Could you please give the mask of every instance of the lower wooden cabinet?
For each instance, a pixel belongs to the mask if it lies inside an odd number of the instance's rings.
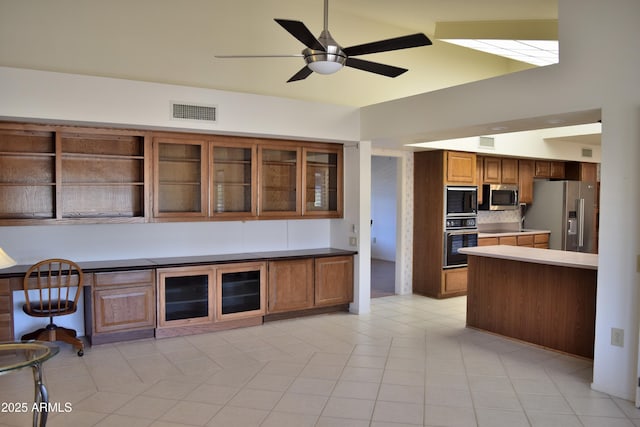
[[[265,262],[250,262],[200,266],[157,269],[158,286],[157,307],[158,317],[156,337],[162,337],[182,335],[226,329],[236,327],[262,324],[262,317],[265,313],[266,266]]]
[[[545,249],[548,249],[549,233],[540,233],[536,234],[511,235],[496,237],[483,237],[478,239],[478,246],[503,245],[518,246],[533,247]]]
[[[135,286],[131,287],[114,289],[99,289],[94,292],[94,303],[96,319],[95,326],[95,333],[111,332],[135,329],[141,327],[154,327],[154,296],[153,287],[149,286]]]
[[[312,258],[305,259],[274,261],[268,262],[268,313],[277,313],[307,309],[314,307],[314,262]]]
[[[92,275],[93,287],[85,287],[85,309],[90,312],[85,314],[85,333],[92,344],[96,344],[133,339],[153,337],[155,325],[155,279],[153,270],[96,273]],[[92,304],[87,304],[89,298]]]
[[[157,309],[158,316],[157,325],[158,329],[174,327],[200,325],[208,325],[214,321],[214,270],[210,267],[181,267],[161,269],[157,269],[158,286]]]
[[[266,309],[266,262],[244,263],[240,265],[225,265],[216,267],[216,289],[215,320],[219,322],[258,316],[264,316]]]
[[[518,246],[517,240],[517,236],[502,236],[504,237],[499,237],[499,244],[502,245]]]
[[[534,247],[539,248],[548,249],[549,247],[549,242],[550,234],[548,233],[544,233],[540,234],[535,234],[534,237]]]
[[[282,313],[309,309],[343,305],[353,301],[353,256],[332,256],[309,259],[269,261],[268,302],[268,314]]]
[[[448,296],[452,296],[456,294],[462,294],[466,293],[467,289],[467,268],[456,268],[454,269],[447,269],[443,270],[442,276],[442,281],[443,295]]]
[[[327,306],[350,303],[353,299],[353,257],[349,256],[342,256],[338,257],[315,258],[315,306]]]

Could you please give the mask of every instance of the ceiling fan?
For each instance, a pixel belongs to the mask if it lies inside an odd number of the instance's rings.
[[[331,74],[339,71],[342,67],[346,66],[389,77],[396,77],[404,73],[407,69],[355,58],[356,56],[430,45],[431,41],[426,35],[419,33],[343,48],[333,39],[328,30],[328,0],[324,0],[324,28],[318,39],[313,35],[303,22],[294,20],[274,19],[278,24],[306,46],[301,54],[293,55],[216,55],[217,58],[254,58],[277,57],[303,57],[306,65],[286,82],[291,82],[305,79],[314,72],[321,74]]]

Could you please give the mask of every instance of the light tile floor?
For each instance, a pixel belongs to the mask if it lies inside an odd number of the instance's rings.
[[[159,427],[198,426],[275,426],[279,427],[394,426],[517,427],[521,426],[604,427],[640,426],[640,412],[630,402],[590,390],[592,363],[465,328],[465,297],[437,300],[417,296],[391,296],[372,300],[372,313],[363,315],[340,313],[273,322],[257,327],[168,339],[139,341],[89,347],[81,359],[64,343],[61,353],[44,365],[52,403],[71,403],[71,411],[50,414],[50,427],[96,426]],[[30,402],[33,397],[31,373],[25,370],[0,377],[0,402]],[[0,413],[0,426],[29,426],[31,413]]]

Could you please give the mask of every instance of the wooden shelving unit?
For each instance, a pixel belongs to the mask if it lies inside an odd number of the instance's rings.
[[[94,222],[98,220],[110,222],[143,222],[147,216],[148,183],[145,156],[147,141],[145,133],[106,129],[64,127],[1,123],[0,128],[0,211],[0,225],[29,224],[36,220],[41,223]]]
[[[17,129],[1,127],[0,132],[0,201],[0,220],[40,219],[55,219],[55,207],[56,179],[55,174],[56,153],[55,148],[55,132],[31,130],[29,128]]]
[[[240,144],[225,143],[225,145],[213,145],[211,150],[212,158],[211,191],[212,191],[210,211],[214,217],[234,217],[238,215],[256,217],[256,188],[255,184],[256,178],[256,143],[246,145]]]
[[[300,215],[301,209],[300,203],[301,197],[300,193],[301,163],[301,149],[293,147],[271,147],[267,148],[259,147],[260,163],[260,215],[270,216],[285,215]]]
[[[341,144],[316,143],[241,137],[83,127],[0,122],[0,225],[186,221],[233,220],[311,218],[334,218],[342,216],[343,194],[343,148]]]
[[[61,178],[58,206],[62,218],[145,218],[145,193],[144,189],[145,175],[145,144],[143,136],[131,135],[117,135],[73,133],[57,134],[56,145],[60,145]]]
[[[304,160],[303,169],[305,173],[303,177],[303,185],[305,192],[303,211],[303,216],[334,216],[338,217],[342,215],[342,188],[339,184],[343,181],[342,174],[342,157],[338,151],[328,149],[324,150],[303,148],[303,155]]]
[[[206,162],[206,144],[201,141],[190,141],[161,139],[154,142],[154,174],[155,178],[154,193],[154,217],[206,216]]]

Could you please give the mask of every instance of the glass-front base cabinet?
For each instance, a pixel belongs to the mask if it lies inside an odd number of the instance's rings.
[[[157,309],[158,315],[156,337],[169,336],[186,333],[213,331],[233,326],[231,321],[238,320],[257,319],[257,323],[261,323],[265,310],[266,263],[261,262],[226,264],[157,269],[158,287]]]

